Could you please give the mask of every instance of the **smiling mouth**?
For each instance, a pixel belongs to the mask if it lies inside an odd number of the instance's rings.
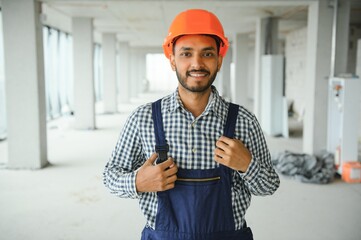
[[[204,77],[209,75],[209,72],[207,71],[189,71],[187,74],[187,76],[194,77]]]

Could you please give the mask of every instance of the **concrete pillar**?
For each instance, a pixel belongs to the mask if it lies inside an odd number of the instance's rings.
[[[327,122],[327,104],[328,77],[330,73],[331,45],[331,41],[332,19],[333,9],[328,7],[328,1],[324,0],[321,0],[316,2],[310,3],[308,13],[307,38],[307,48],[305,94],[307,94],[305,105],[305,112],[303,134],[303,152],[311,154],[326,148]]]
[[[223,69],[226,68],[226,67],[223,62],[222,66],[220,70],[217,74],[217,76],[214,82],[213,81],[213,86],[215,86],[217,90],[221,97],[222,95],[223,97]],[[223,60],[224,62],[224,59]]]
[[[6,138],[6,125],[7,127],[6,118],[6,112],[5,93],[5,81],[4,77],[1,77],[2,76],[4,76],[4,58],[0,56],[0,141],[1,140]],[[4,50],[3,39],[3,26],[1,12],[0,15],[0,53],[3,57]]]
[[[222,88],[221,86],[222,92],[222,96],[227,99],[231,99],[231,66],[232,60],[233,48],[230,46],[226,55],[223,60],[223,62],[220,74],[222,75]]]
[[[361,80],[361,40],[360,38],[357,42],[357,47],[356,62],[356,74]]]
[[[222,95],[223,97],[223,77],[221,69],[217,74],[217,76],[214,82],[213,81],[213,86],[215,86],[217,90],[221,97]]]
[[[116,74],[116,37],[114,33],[103,33],[102,38],[102,44],[103,52],[102,50],[103,58],[103,104],[105,113],[113,113],[117,112],[117,97]]]
[[[95,96],[93,70],[93,44],[92,19],[88,18],[73,18],[72,21],[73,43],[74,83],[74,99],[75,121],[75,128],[80,129],[95,129]]]
[[[349,34],[350,12],[350,1],[346,0],[342,0],[342,1],[339,0],[338,10],[336,40],[337,38],[336,45],[337,43],[336,48],[335,75],[345,73],[347,72],[347,70],[348,50],[349,46]]]
[[[131,58],[130,56],[131,62],[130,71],[131,71],[130,92],[130,97],[133,98],[137,98],[139,94],[143,92],[144,86],[144,80],[146,76],[146,63],[145,54],[143,49],[132,48],[131,51]]]
[[[248,110],[251,110],[249,111],[254,112],[254,74],[255,72],[254,67],[255,61],[254,57],[255,51],[254,46],[252,46],[248,48],[248,92],[247,97],[248,95]]]
[[[36,169],[44,167],[48,164],[47,157],[46,113],[43,50],[42,25],[39,20],[39,16],[41,8],[41,3],[37,1],[19,0],[20,1],[7,0],[3,0],[2,4],[4,39],[4,53],[6,89],[7,122],[8,144],[8,168],[21,168]]]
[[[278,39],[278,18],[272,17],[270,17],[265,19],[265,45],[264,54],[269,55],[277,55],[278,53],[279,40]]]
[[[266,29],[266,27],[267,19],[263,18],[263,19],[259,18],[256,23],[255,44],[255,60],[254,71],[255,69],[254,76],[254,113],[259,120],[260,120],[261,114],[261,88],[260,84],[261,80],[261,58],[263,54],[264,56],[265,51]]]
[[[149,89],[148,85],[147,87],[146,70],[146,55],[144,52],[140,52],[138,56],[139,58],[139,66],[138,64],[139,69],[138,74],[139,72],[139,78],[138,76],[139,81],[138,83],[139,89],[139,93],[147,92]]]
[[[278,53],[278,19],[271,17],[267,17],[269,18],[258,19],[256,26],[256,33],[255,56],[255,68],[254,101],[254,112],[262,126],[262,101],[261,99],[263,95],[262,92],[262,55],[273,55]]]
[[[248,34],[236,34],[234,38],[233,47],[233,61],[235,69],[235,76],[234,80],[231,85],[231,98],[234,103],[241,105],[248,108],[248,92],[247,94],[248,86]]]
[[[361,40],[360,38],[357,42],[357,46],[356,63],[356,74],[361,80]],[[359,127],[359,142],[361,142],[361,122],[360,120]],[[359,108],[361,108],[361,103],[360,101]],[[361,120],[361,117],[360,118]]]
[[[130,68],[129,66],[130,72],[130,98],[135,98],[137,95],[137,80],[138,76],[137,71],[137,58],[136,49],[132,48],[130,50]]]
[[[127,42],[119,42],[118,45],[118,50],[119,58],[118,69],[119,89],[119,97],[120,102],[124,103],[129,102],[130,92],[130,78],[129,74],[130,70],[129,69],[130,63],[130,59],[129,46]]]
[[[306,108],[303,133],[303,151],[307,153],[313,154],[326,148],[327,131],[328,77],[332,75],[331,64],[332,40],[332,31],[333,9],[327,0],[320,0],[320,1],[309,4],[307,41],[307,71],[305,89],[309,97],[306,98]],[[347,67],[348,33],[349,25],[349,17],[350,5],[349,1],[339,1],[336,38],[337,39],[335,63],[335,74],[344,73]]]

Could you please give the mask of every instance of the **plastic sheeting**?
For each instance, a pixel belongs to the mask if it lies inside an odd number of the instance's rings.
[[[279,153],[272,161],[275,167],[278,172],[284,175],[293,177],[302,182],[309,183],[314,183],[323,184],[330,183],[333,179],[335,174],[334,157],[331,153],[324,151],[319,153],[314,156],[309,154],[293,153],[288,151],[284,151],[286,152]]]

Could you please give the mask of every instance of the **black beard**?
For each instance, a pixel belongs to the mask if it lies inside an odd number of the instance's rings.
[[[212,75],[209,74],[211,74],[209,71],[201,69],[202,70],[195,70],[187,71],[186,73],[186,77],[181,76],[177,70],[176,68],[176,74],[179,82],[182,86],[184,88],[191,92],[197,93],[201,93],[204,92],[209,89],[215,80],[217,75],[217,72],[216,72]],[[186,84],[185,78],[189,77],[191,72],[204,73],[211,76],[210,77],[206,86],[195,87],[191,87]]]

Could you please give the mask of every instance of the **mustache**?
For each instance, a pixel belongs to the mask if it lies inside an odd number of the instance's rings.
[[[201,69],[197,70],[191,70],[186,72],[187,76],[191,75],[189,74],[192,73],[203,73],[210,74],[210,72],[208,70],[204,69]]]

